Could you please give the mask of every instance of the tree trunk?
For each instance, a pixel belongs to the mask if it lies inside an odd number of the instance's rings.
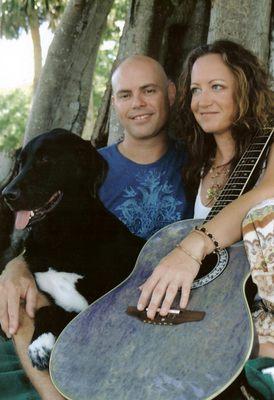
[[[179,7],[174,8],[173,13],[169,19],[165,30],[166,34],[166,43],[165,54],[161,56],[159,60],[164,66],[169,77],[176,83],[182,71],[185,60],[190,51],[194,48],[206,42],[208,31],[210,15],[210,0],[197,0],[195,1],[185,2]],[[186,13],[186,6],[190,7]]]
[[[94,128],[94,113],[93,94],[93,90],[91,90],[90,96],[88,109],[86,118],[82,134],[82,138],[87,140],[90,139],[91,136]]]
[[[40,35],[39,26],[39,22],[37,12],[34,8],[31,15],[31,16],[28,17],[32,40],[33,45],[34,59],[34,71],[33,88],[33,92],[34,94],[41,74],[42,68],[42,53]]]
[[[213,0],[212,5],[208,38],[209,43],[217,39],[230,39],[240,43],[255,53],[265,64],[268,63],[269,51],[270,15],[271,17],[271,0],[241,0],[240,6],[238,0]]]
[[[172,79],[176,80],[180,71],[186,52],[185,48],[188,46],[194,47],[204,41],[206,37],[209,20],[209,1],[201,0],[175,0],[171,1],[143,0],[132,0],[127,16],[126,21],[120,43],[118,55],[115,65],[122,59],[134,54],[143,54],[148,55],[160,61],[166,68],[167,72]],[[118,121],[114,111],[111,107],[111,86],[109,82],[106,90],[93,135],[92,139],[99,146],[105,144],[108,137],[108,144],[116,142],[123,136],[123,130]],[[195,28],[190,25],[190,21],[198,25]],[[187,40],[183,40],[186,34]],[[195,29],[196,35],[192,34]]]
[[[53,40],[38,84],[26,129],[24,143],[38,134],[47,130],[59,127],[67,129],[81,135],[87,113],[92,82],[92,78],[101,35],[105,26],[107,17],[114,0],[70,0],[67,6]]]
[[[4,185],[8,183],[6,183],[7,177],[9,177],[10,176],[14,165],[14,160],[15,156],[14,152],[10,152],[0,151],[0,167],[1,165],[0,172],[0,188],[3,189]]]

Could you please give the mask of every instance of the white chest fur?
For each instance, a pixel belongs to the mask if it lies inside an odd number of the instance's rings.
[[[55,303],[67,311],[79,312],[88,306],[88,301],[75,289],[75,283],[80,279],[84,277],[75,273],[59,272],[51,268],[46,272],[41,272],[35,273],[35,277],[38,285],[40,289],[50,294],[55,301]]]

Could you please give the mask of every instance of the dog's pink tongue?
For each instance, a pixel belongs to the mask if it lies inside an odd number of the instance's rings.
[[[24,229],[27,225],[29,221],[30,215],[30,211],[19,211],[16,213],[15,228],[18,229]]]

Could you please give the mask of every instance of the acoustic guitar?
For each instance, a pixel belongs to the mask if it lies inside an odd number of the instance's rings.
[[[172,224],[160,230],[150,238],[141,251],[131,275],[117,287],[96,301],[69,323],[58,339],[52,353],[50,363],[50,372],[53,383],[65,398],[75,400],[189,400],[212,399],[228,387],[240,373],[251,352],[254,334],[252,320],[244,292],[244,287],[249,275],[249,266],[242,243],[238,243],[216,255],[212,254],[206,258],[193,285],[187,311],[178,311],[179,295],[172,306],[174,310],[166,319],[159,316],[152,322],[146,318],[146,314],[138,312],[135,307],[140,294],[138,287],[148,278],[159,261],[169,252],[201,221],[193,220],[184,220]],[[242,194],[246,189],[249,181],[273,134],[273,128],[267,128],[257,134],[234,170],[207,219],[211,218],[230,202]]]

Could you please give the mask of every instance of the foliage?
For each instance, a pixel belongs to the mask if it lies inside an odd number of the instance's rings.
[[[7,39],[18,39],[23,30],[28,31],[34,14],[38,16],[40,26],[45,21],[49,21],[49,26],[53,32],[54,31],[66,4],[68,0],[3,0],[0,3],[0,37],[4,37]]]
[[[22,142],[30,106],[31,96],[30,90],[26,91],[20,89],[16,89],[7,93],[0,93],[0,133],[1,131],[0,140],[0,151],[5,150],[12,150],[17,148],[21,146]]]
[[[103,32],[101,43],[97,57],[93,83],[93,94],[94,114],[97,114],[106,86],[107,82],[109,79],[113,62],[115,61],[119,45],[119,41],[122,31],[127,10],[129,3],[127,0],[115,0],[107,21],[107,26],[104,33]]]

